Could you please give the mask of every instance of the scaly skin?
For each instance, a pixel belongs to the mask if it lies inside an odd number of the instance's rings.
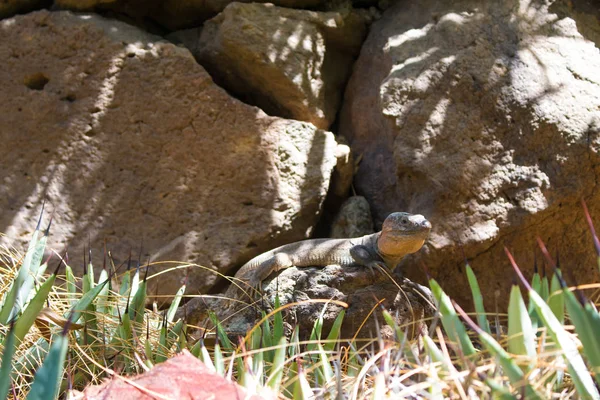
[[[419,250],[428,236],[431,229],[431,223],[421,215],[402,212],[396,212],[389,215],[383,223],[382,231],[372,234],[357,238],[343,239],[318,239],[306,240],[281,246],[258,256],[249,261],[236,273],[234,282],[242,288],[244,283],[255,288],[272,273],[291,267],[338,265],[342,266],[359,265],[371,268],[386,268],[390,270],[394,270],[402,258]],[[232,285],[227,293],[231,295],[236,292],[236,285]]]

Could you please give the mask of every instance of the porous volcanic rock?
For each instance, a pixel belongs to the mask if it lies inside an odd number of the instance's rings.
[[[261,110],[234,99],[216,85],[188,51],[120,22],[89,15],[43,11],[0,21],[1,88],[0,112],[0,231],[9,234],[3,241],[28,241],[45,198],[47,208],[55,213],[48,247],[61,251],[68,246],[72,261],[80,259],[84,246],[90,241],[97,271],[101,265],[103,242],[119,262],[143,246],[142,259],[184,261],[208,267],[173,271],[150,281],[150,293],[174,294],[189,271],[188,285],[194,291],[206,291],[217,280],[212,271],[227,273],[257,254],[281,244],[306,238],[317,219],[336,161],[334,136],[307,123],[266,116]],[[172,265],[152,267],[151,274]],[[81,267],[80,262],[70,262],[75,267]]]
[[[225,89],[248,102],[258,106],[268,114],[310,122],[319,128],[328,129],[335,119],[347,79],[366,33],[367,26],[364,17],[354,11],[336,12],[317,12],[277,7],[271,4],[250,3],[231,3],[218,15],[204,24],[198,44],[191,43],[190,48],[198,60]]]
[[[290,305],[285,311],[286,321],[289,327],[298,326],[301,339],[308,340],[316,320],[322,316],[323,320],[323,336],[326,337],[340,312],[346,310],[339,338],[348,339],[353,337],[368,338],[378,337],[378,331],[384,339],[394,340],[394,331],[384,322],[378,303],[390,312],[396,322],[411,338],[423,332],[435,311],[433,298],[429,289],[405,279],[391,280],[388,276],[361,266],[349,267],[331,265],[323,268],[317,267],[302,268],[292,267],[281,271],[263,282],[262,297],[251,290],[245,292],[238,291],[239,298],[229,300],[219,296],[211,297],[195,297],[178,310],[177,318],[185,318],[189,324],[204,328],[212,326],[207,317],[209,311],[213,311],[222,325],[231,337],[244,336],[263,316],[262,312],[269,312],[273,310],[277,297],[281,306]]]
[[[598,279],[596,256],[579,201],[585,198],[596,222],[600,227],[600,196],[597,189],[600,166],[600,52],[596,46],[598,27],[580,28],[568,15],[552,13],[545,2],[511,1],[464,1],[442,2],[430,0],[420,2],[398,1],[372,26],[348,86],[340,124],[340,133],[348,138],[355,153],[363,156],[355,181],[357,192],[368,198],[378,226],[391,211],[410,211],[424,214],[434,226],[426,249],[418,254],[450,295],[464,304],[470,304],[467,281],[462,268],[466,255],[482,284],[489,305],[505,303],[513,274],[503,250],[504,245],[514,252],[518,263],[530,274],[536,249],[536,236],[543,238],[552,253],[560,252],[563,267],[572,271],[579,282]],[[598,19],[579,19],[583,23],[598,24]],[[414,277],[425,277],[415,268],[410,268]],[[412,265],[420,265],[413,257],[406,261]]]
[[[358,237],[374,233],[372,216],[370,210],[370,205],[364,196],[351,196],[342,204],[332,223],[330,237],[335,238],[349,238]]]

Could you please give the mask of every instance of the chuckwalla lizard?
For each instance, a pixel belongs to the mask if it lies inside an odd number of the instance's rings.
[[[246,284],[255,288],[272,273],[294,266],[299,267],[337,265],[343,266],[358,265],[373,269],[386,268],[390,270],[394,270],[403,257],[409,254],[417,252],[423,245],[428,236],[431,229],[431,223],[421,215],[404,212],[394,212],[386,218],[380,232],[356,238],[340,239],[311,239],[284,245],[264,253],[252,259],[242,266],[235,276],[234,282],[242,287]],[[227,293],[234,293],[236,284]]]

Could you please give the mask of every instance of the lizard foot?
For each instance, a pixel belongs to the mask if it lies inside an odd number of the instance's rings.
[[[366,266],[374,277],[375,273],[374,270],[376,270],[380,273],[385,276],[392,276],[392,273],[384,262],[378,261],[373,261],[366,265]]]

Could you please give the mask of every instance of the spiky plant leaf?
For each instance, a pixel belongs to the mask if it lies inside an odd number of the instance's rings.
[[[565,313],[565,304],[564,295],[559,281],[558,274],[560,274],[560,270],[557,269],[554,274],[552,278],[550,289],[550,293],[547,302],[550,308],[560,323],[564,325]]]
[[[475,310],[477,314],[477,320],[479,325],[482,329],[488,333],[491,333],[489,323],[487,319],[487,315],[484,308],[483,297],[481,293],[480,287],[471,266],[467,262],[466,267],[466,272],[469,284],[474,302]]]
[[[23,312],[23,313],[18,319],[15,324],[15,336],[18,344],[21,342],[35,321],[36,318],[44,306],[56,278],[56,274],[52,274],[40,287]]]
[[[8,398],[7,395],[11,384],[12,366],[12,361],[16,348],[16,341],[14,329],[14,325],[12,325],[9,330],[8,334],[4,339],[3,344],[4,350],[2,354],[2,358],[0,370],[0,399],[4,398],[4,399]]]
[[[561,350],[567,362],[567,366],[571,377],[579,395],[585,398],[594,399],[600,399],[600,395],[578,350],[576,343],[538,293],[531,289],[524,278],[511,253],[505,248],[506,253],[513,268],[523,283],[528,289],[530,300],[535,308],[538,315],[556,344]]]
[[[284,371],[284,366],[286,351],[286,347],[287,341],[285,337],[281,337],[278,343],[278,347],[275,351],[275,353],[271,367],[269,376],[265,385],[271,388],[274,393],[279,393],[279,390]]]
[[[97,296],[96,309],[99,314],[107,314],[107,308],[110,304],[109,299],[109,285],[102,285],[100,291]],[[102,269],[98,281],[101,282],[109,281],[108,273],[106,269]]]
[[[3,306],[0,312],[0,323],[5,325],[21,312],[26,302],[30,297],[34,282],[34,278],[40,266],[44,251],[46,242],[46,236],[42,234],[42,238],[39,238],[40,232],[40,225],[43,212],[43,208],[36,228],[29,243],[28,249],[14,281],[3,302]]]
[[[55,336],[49,352],[42,365],[35,375],[35,377],[27,398],[29,400],[52,400],[56,398],[62,380],[62,376],[66,355],[68,348],[68,337],[64,334]]]
[[[461,348],[466,357],[476,354],[476,350],[469,337],[464,326],[458,317],[450,299],[443,291],[439,284],[434,279],[430,279],[429,283],[433,294],[436,300],[441,317],[442,324],[449,338]]]
[[[600,332],[600,316],[596,310],[590,302],[582,298],[580,302],[568,288],[563,288],[564,297],[569,316],[572,321],[579,338],[582,344],[582,350],[591,365],[592,372],[596,381],[600,386],[600,343],[598,340],[598,332]]]
[[[501,345],[489,334],[477,326],[457,304],[455,304],[456,309],[458,310],[462,317],[477,333],[481,342],[488,351],[497,358],[512,385],[520,390],[523,389],[527,399],[537,399],[542,400],[542,398],[530,384],[521,368],[517,365],[513,357],[503,349]]]
[[[343,308],[335,319],[327,338],[327,342],[323,346],[325,351],[332,351],[336,344],[337,339],[340,337],[341,329],[345,314],[345,310]]]
[[[174,298],[168,310],[167,315],[167,321],[169,322],[173,322],[176,313],[181,301],[186,289],[186,285],[182,285],[179,289],[174,297]]]
[[[511,291],[509,303],[508,318],[508,351],[514,354],[528,356],[530,361],[529,368],[535,366],[537,352],[535,342],[536,338],[536,334],[533,329],[529,315],[519,287],[513,284]]]

